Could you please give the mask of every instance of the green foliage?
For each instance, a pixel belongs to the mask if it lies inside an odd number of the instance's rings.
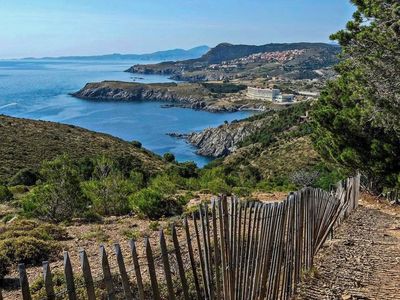
[[[39,265],[43,260],[47,260],[55,257],[60,250],[60,245],[55,241],[67,238],[66,231],[61,227],[51,224],[28,220],[18,220],[0,227],[0,279],[4,277],[7,273],[11,263],[18,263],[22,262],[29,265]]]
[[[5,252],[4,254],[1,250],[0,252],[0,281],[7,275],[11,266],[11,262],[9,258],[7,256]]]
[[[398,115],[400,110],[400,87],[398,83],[400,79],[400,62],[399,58],[400,48],[400,5],[399,1],[383,0],[352,0],[358,8],[352,20],[347,24],[347,28],[333,35],[332,39],[338,40],[343,50],[342,56],[344,60],[336,68],[340,76],[327,85],[312,113],[314,129],[313,139],[320,154],[328,161],[342,167],[346,175],[359,171],[368,177],[374,191],[379,192],[385,187],[393,187],[399,184],[400,172],[400,119]]]
[[[182,213],[182,207],[175,199],[171,198],[166,198],[160,191],[150,188],[145,188],[134,194],[130,198],[130,202],[132,207],[139,215],[148,217],[151,219],[157,219],[164,216],[170,216]]]
[[[250,117],[248,120],[252,121],[264,118],[269,117],[271,118],[269,122],[265,122],[265,124],[254,133],[244,139],[239,145],[241,147],[247,146],[256,143],[261,143],[264,147],[268,146],[277,141],[281,133],[296,125],[301,125],[302,118],[310,108],[310,102],[302,102],[300,103],[291,105],[290,107],[279,111],[272,111]],[[301,130],[304,130],[303,135],[308,133],[303,126]]]
[[[0,203],[9,201],[13,198],[13,194],[11,192],[8,188],[7,186],[0,185]]]
[[[91,202],[92,207],[94,211],[103,216],[110,215],[120,215],[128,213],[130,211],[128,198],[130,194],[137,190],[137,187],[128,180],[120,176],[115,175],[113,176],[109,176],[100,180],[92,180],[82,183],[82,189],[84,194]]]
[[[52,161],[44,163],[40,171],[41,175],[44,179],[45,183],[34,188],[29,194],[25,196],[22,202],[22,206],[26,214],[32,216],[57,221],[70,220],[76,213],[84,208],[86,204],[86,200],[81,190],[77,167],[76,167],[68,156],[62,156]]]
[[[81,237],[82,239],[89,240],[94,240],[99,243],[103,243],[109,241],[110,237],[104,230],[104,229],[99,226],[98,226],[94,228],[93,228],[89,231],[84,233]]]
[[[134,140],[135,141],[131,141],[131,144],[135,147],[140,149],[142,147],[142,143],[138,141]]]
[[[175,156],[171,153],[168,152],[164,154],[163,157],[166,162],[174,162],[175,160]]]
[[[151,221],[149,224],[149,229],[153,231],[157,231],[160,230],[160,223],[157,221]]]
[[[273,177],[275,178],[261,180],[257,185],[256,188],[259,190],[267,192],[279,191],[286,192],[297,190],[297,187],[292,183],[291,183],[289,179],[284,177]]]
[[[237,196],[240,197],[246,197],[250,196],[251,192],[251,189],[247,187],[233,187],[232,189],[232,193]]]
[[[210,92],[219,94],[226,93],[237,93],[241,91],[246,89],[248,87],[245,85],[240,85],[228,83],[222,83],[224,84],[218,83],[202,83],[203,86],[210,91]]]
[[[38,179],[39,175],[38,177],[38,173],[30,169],[22,169],[16,174],[12,177],[9,183],[10,186],[15,186],[19,185],[30,186],[34,185]]]

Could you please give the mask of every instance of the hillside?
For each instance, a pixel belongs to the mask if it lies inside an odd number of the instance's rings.
[[[29,120],[16,118],[0,115],[0,159],[1,163],[0,168],[0,181],[5,181],[22,169],[27,168],[37,168],[43,160],[50,160],[64,153],[75,159],[103,154],[116,155],[129,155],[133,157],[142,168],[152,173],[156,172],[163,168],[163,162],[158,156],[144,149],[140,149],[127,142],[109,135],[94,132],[74,126],[50,122]]]
[[[223,43],[213,48],[200,58],[177,62],[165,62],[157,64],[145,65],[134,65],[126,71],[134,73],[157,74],[170,75],[172,79],[190,81],[201,81],[235,79],[249,79],[257,77],[280,76],[295,79],[320,78],[325,73],[320,69],[329,68],[338,62],[337,55],[340,51],[339,47],[332,45],[320,43],[267,44],[262,46],[244,45],[235,45]],[[266,55],[270,54],[287,55],[288,59],[283,61],[278,58],[271,57],[271,59],[255,59],[251,55],[262,54]]]

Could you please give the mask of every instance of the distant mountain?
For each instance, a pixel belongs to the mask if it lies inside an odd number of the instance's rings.
[[[209,51],[210,48],[207,46],[199,46],[194,48],[186,50],[184,49],[175,49],[162,51],[158,51],[153,53],[141,54],[117,54],[119,53],[112,54],[89,56],[68,56],[54,57],[32,58],[24,58],[27,59],[35,59],[58,60],[108,60],[106,61],[115,60],[133,60],[156,61],[175,61],[192,59],[196,59],[202,56]]]

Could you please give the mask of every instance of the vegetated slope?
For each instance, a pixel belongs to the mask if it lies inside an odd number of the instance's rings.
[[[104,134],[94,132],[74,126],[50,122],[29,120],[0,115],[0,181],[5,181],[22,169],[27,168],[37,168],[43,160],[50,160],[62,154],[68,154],[70,157],[79,159],[88,156],[94,156],[103,154],[119,156],[128,155],[132,156],[137,160],[137,164],[150,173],[154,173],[163,168],[164,164],[160,158],[151,152],[144,149],[140,149],[123,140]]]
[[[268,179],[275,180],[281,178],[288,178],[295,172],[301,170],[311,171],[318,167],[321,163],[321,159],[314,149],[310,137],[311,129],[307,119],[307,112],[310,108],[310,103],[306,102],[297,104],[278,110],[272,110],[246,119],[233,124],[223,125],[230,129],[226,131],[232,137],[236,137],[236,142],[233,144],[231,139],[226,139],[226,136],[220,134],[221,128],[214,129],[214,135],[210,134],[210,129],[203,131],[202,150],[208,150],[212,149],[216,151],[225,147],[226,151],[224,157],[211,164],[215,165],[219,165],[234,173],[252,173],[263,179]],[[206,142],[206,138],[211,136],[209,145]],[[230,144],[225,145],[224,139]],[[243,134],[239,140],[238,136],[239,134]],[[217,139],[218,135],[221,139]]]
[[[224,43],[213,48],[200,58],[177,62],[165,62],[157,64],[147,65],[134,65],[126,71],[130,72],[137,73],[170,75],[172,79],[191,81],[223,80],[225,79],[244,78],[248,79],[257,76],[285,76],[289,78],[299,79],[306,78],[316,78],[322,76],[321,73],[315,72],[320,69],[330,67],[338,62],[337,55],[341,49],[334,45],[318,43],[267,44],[262,46],[244,45],[235,45]],[[264,53],[275,53],[279,55],[291,54],[291,51],[302,51],[295,57],[287,57],[291,59],[283,61],[272,59],[262,61],[258,60],[249,59],[249,55]]]

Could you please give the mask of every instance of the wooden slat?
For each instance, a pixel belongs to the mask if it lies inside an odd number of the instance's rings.
[[[152,251],[149,239],[147,236],[145,239],[145,243],[146,255],[148,266],[148,270],[150,278],[152,291],[154,300],[160,300],[160,296],[157,279],[154,263],[154,260]]]
[[[181,281],[184,298],[186,300],[190,300],[189,293],[189,287],[187,281],[185,272],[182,258],[179,243],[175,226],[173,225],[171,229],[173,242],[174,246],[174,250],[177,262],[180,279]]]
[[[68,297],[69,300],[75,300],[77,299],[75,285],[74,280],[72,267],[68,251],[64,251],[64,274],[66,282]]]
[[[103,276],[103,280],[106,288],[108,300],[114,300],[115,298],[115,291],[113,282],[110,268],[107,254],[104,245],[100,245],[100,259],[102,268]]]
[[[55,298],[54,288],[53,284],[51,271],[50,269],[50,265],[48,261],[44,261],[43,264],[43,277],[44,285],[47,297],[48,300],[54,300]]]
[[[19,280],[21,289],[22,297],[23,300],[31,300],[31,296],[30,291],[29,284],[26,271],[25,265],[22,263],[18,265],[19,275]]]
[[[163,231],[162,229],[159,234],[160,238],[160,245],[162,258],[164,269],[164,274],[167,285],[168,295],[168,299],[170,300],[174,300],[175,296],[173,286],[172,278],[169,261],[167,248],[165,238]]]
[[[83,276],[84,281],[88,298],[88,300],[96,300],[96,298],[93,280],[90,267],[88,258],[86,253],[85,250],[81,250],[79,253],[80,260]]]
[[[134,267],[136,279],[138,290],[138,294],[139,300],[143,300],[145,299],[144,288],[142,278],[139,261],[138,258],[136,249],[136,245],[134,240],[130,240],[129,245],[130,243],[131,253],[132,259]]]
[[[213,232],[214,254],[214,264],[215,268],[216,288],[216,299],[221,299],[221,288],[220,267],[220,249],[218,239],[217,217],[216,206],[216,201],[214,200],[212,204],[212,224]]]
[[[201,240],[198,228],[196,217],[194,213],[192,214],[193,220],[193,222],[195,230],[196,239],[197,243],[198,255],[200,259],[200,265],[201,271],[205,297],[205,298],[209,298],[209,292],[207,278],[204,260],[202,248],[200,239]]]
[[[133,299],[128,276],[127,274],[125,265],[121,249],[119,244],[114,244],[114,246],[117,262],[119,269],[120,274],[125,297],[126,300],[130,300]]]
[[[199,211],[201,227],[202,236],[203,244],[203,252],[202,252],[205,270],[204,269],[205,275],[205,287],[209,299],[213,299],[213,295],[212,282],[211,274],[210,255],[209,256],[210,245],[208,244],[207,231],[206,229],[207,225],[203,216],[204,213],[205,215],[205,210],[201,204],[199,207]]]
[[[191,267],[191,268],[193,275],[196,292],[198,300],[202,300],[202,296],[198,277],[197,272],[196,263],[194,259],[193,249],[191,239],[188,222],[187,217],[186,216],[184,220],[184,225],[186,237],[187,247],[188,245],[188,251]]]

